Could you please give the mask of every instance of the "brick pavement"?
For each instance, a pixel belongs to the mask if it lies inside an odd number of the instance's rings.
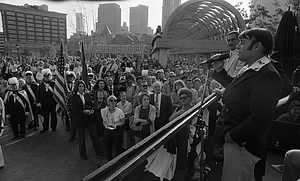
[[[68,141],[70,132],[65,131],[65,127],[64,127],[60,121],[56,132],[49,131],[44,133],[37,131],[30,130],[27,134],[27,138],[23,139],[11,140],[12,136],[12,132],[7,127],[3,135],[0,139],[0,144],[2,145],[2,149],[4,153],[5,165],[4,169],[0,169],[0,180],[3,181],[41,181],[39,180],[48,181],[70,181],[79,180],[95,170],[99,161],[96,157],[89,137],[87,134],[86,139],[88,159],[83,161],[79,156],[78,145],[78,138],[71,142]]]
[[[100,162],[96,158],[90,139],[87,134],[86,139],[88,159],[83,161],[79,156],[78,149],[78,138],[71,142],[68,141],[70,132],[65,131],[65,127],[64,127],[60,121],[56,132],[49,131],[44,133],[32,130],[27,133],[27,137],[24,139],[11,140],[12,136],[12,132],[7,127],[4,134],[0,139],[0,143],[4,152],[5,164],[5,168],[0,170],[0,180],[3,181],[41,181],[39,180],[46,181],[70,181],[79,180],[95,170],[97,165]],[[269,150],[268,155],[265,181],[280,181],[280,174],[270,168],[270,164],[275,163],[282,163],[284,154],[285,153],[271,150]]]

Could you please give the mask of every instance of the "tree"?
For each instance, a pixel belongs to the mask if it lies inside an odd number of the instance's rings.
[[[298,0],[287,0],[287,5],[291,7],[291,9],[295,14],[297,18],[298,24],[300,27],[300,1]]]

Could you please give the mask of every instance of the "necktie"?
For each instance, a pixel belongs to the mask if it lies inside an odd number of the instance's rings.
[[[159,102],[158,98],[159,98],[158,94],[155,94],[155,101],[156,113],[156,117],[159,117]]]

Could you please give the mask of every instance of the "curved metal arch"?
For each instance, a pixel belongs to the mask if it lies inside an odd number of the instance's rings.
[[[163,30],[163,38],[172,38],[179,37],[183,39],[187,38],[200,39],[219,39],[220,35],[224,35],[232,30],[245,30],[245,23],[239,12],[230,4],[223,0],[189,0],[177,8],[171,15],[167,21]],[[179,32],[177,26],[181,27]]]

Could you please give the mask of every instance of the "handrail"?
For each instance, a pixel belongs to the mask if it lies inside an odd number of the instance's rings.
[[[149,157],[155,151],[167,142],[171,138],[188,124],[190,120],[196,117],[199,109],[200,109],[201,103],[195,104],[195,106],[161,128],[157,131],[146,138],[129,149],[112,160],[93,172],[88,175],[81,180],[84,181],[92,181],[96,180],[107,181],[121,180]],[[204,99],[204,103],[201,108],[204,109],[212,103],[219,100],[220,96],[214,93],[213,93]]]

